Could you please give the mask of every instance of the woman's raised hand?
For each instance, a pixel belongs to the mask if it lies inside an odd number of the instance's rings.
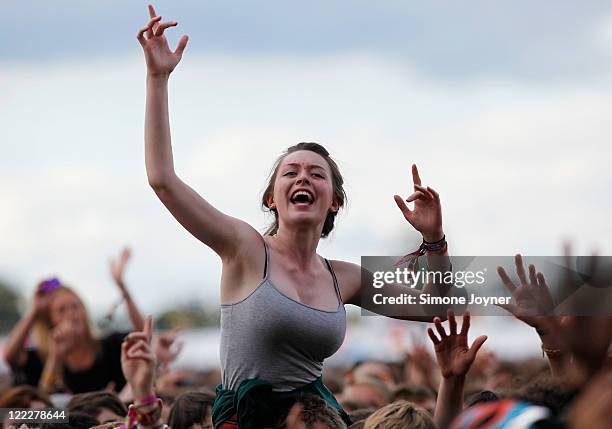
[[[417,230],[422,234],[424,240],[428,242],[436,242],[443,238],[442,219],[440,199],[439,194],[432,188],[422,186],[417,166],[413,164],[412,169],[414,191],[405,201],[401,196],[397,195],[394,196],[396,203],[407,221]],[[414,209],[410,210],[405,202],[414,202]]]
[[[432,328],[428,328],[427,332],[434,345],[436,356],[442,377],[446,378],[455,377],[464,377],[468,372],[476,357],[478,351],[487,339],[486,335],[477,337],[469,348],[468,345],[468,334],[470,326],[470,315],[467,311],[463,316],[463,320],[461,331],[457,333],[457,322],[454,313],[448,310],[449,331],[451,331],[447,334],[439,317],[434,318],[434,323],[440,338],[436,336]]]
[[[148,5],[150,20],[146,26],[139,30],[137,34],[137,38],[144,50],[148,75],[155,77],[168,77],[180,61],[184,50],[188,41],[188,35],[182,36],[175,51],[171,51],[164,33],[165,29],[178,25],[176,21],[161,22],[162,16],[157,16],[153,6]]]

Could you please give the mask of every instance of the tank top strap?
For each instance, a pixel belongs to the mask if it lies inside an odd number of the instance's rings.
[[[269,265],[269,251],[268,246],[265,240],[266,239],[263,240],[265,255],[265,259],[263,275],[263,280],[267,279],[268,275]]]
[[[330,271],[333,281],[334,286],[339,302],[339,304],[343,304],[343,301],[340,290],[336,275],[330,262],[328,259],[324,258],[325,261],[329,271]]]

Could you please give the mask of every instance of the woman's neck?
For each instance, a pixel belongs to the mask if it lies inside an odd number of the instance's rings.
[[[275,244],[275,250],[296,263],[301,268],[306,269],[311,267],[319,262],[316,253],[320,236],[320,232],[311,230],[295,230],[279,228],[278,232],[272,237]]]

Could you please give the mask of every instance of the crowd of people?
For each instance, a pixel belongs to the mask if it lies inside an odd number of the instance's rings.
[[[612,320],[610,316],[555,315],[552,294],[542,274],[532,264],[525,269],[521,255],[515,256],[516,284],[501,266],[498,274],[514,300],[504,308],[535,330],[541,341],[544,361],[512,362],[481,349],[488,338],[484,335],[469,341],[471,315],[465,309],[444,305],[415,305],[412,312],[392,316],[413,323],[430,323],[427,333],[435,352],[433,356],[421,345],[411,349],[403,362],[358,361],[352,368],[324,368],[323,362],[337,351],[346,338],[346,304],[383,314],[383,310],[364,298],[362,284],[372,284],[372,273],[359,265],[340,260],[329,260],[317,254],[318,243],[332,232],[337,215],[347,203],[341,170],[322,144],[302,143],[289,147],[276,161],[260,203],[274,220],[264,235],[245,222],[223,213],[181,180],[174,170],[168,104],[169,77],[182,58],[189,39],[184,35],[173,52],[163,33],[178,22],[166,21],[149,5],[150,21],[136,34],[146,59],[145,163],[149,184],[176,221],[222,259],[220,377],[196,378],[172,371],[176,332],[154,333],[152,317],[143,318],[124,283],[123,272],[130,255],[126,250],[112,266],[112,274],[128,310],[133,330],[97,338],[83,303],[75,291],[54,277],[38,284],[32,306],[12,331],[3,355],[13,372],[15,386],[2,393],[0,408],[34,408],[54,406],[69,410],[68,422],[41,424],[46,427],[85,428],[204,428],[227,429],[286,428],[290,429],[381,428],[436,429],[535,428],[612,428],[612,373],[608,365]],[[413,187],[408,197],[393,197],[407,223],[422,235],[422,245],[400,260],[413,270],[419,258],[425,259],[431,273],[452,273],[439,193],[433,187],[423,185],[418,168],[412,165]],[[391,295],[460,296],[466,291],[440,280],[443,276],[431,276],[421,290],[388,283],[384,289]],[[33,347],[28,346],[30,336],[37,337]]]
[[[563,316],[529,316],[513,307],[515,315],[534,329],[542,342],[543,357],[511,362],[485,349],[486,335],[469,340],[471,315],[466,312],[460,319],[449,309],[445,322],[436,316],[427,332],[435,352],[432,356],[424,344],[414,344],[401,362],[363,361],[346,368],[338,367],[326,369],[324,378],[329,389],[340,405],[340,411],[319,395],[306,393],[293,398],[289,408],[263,410],[277,417],[275,426],[241,426],[297,429],[376,428],[442,429],[529,428],[601,429],[612,427],[612,374],[609,351],[612,328],[610,317]],[[13,385],[0,392],[0,408],[24,408],[39,409],[51,407],[67,409],[68,422],[36,424],[5,420],[4,426],[53,427],[68,429],[133,427],[187,429],[212,428],[216,395],[221,378],[219,370],[207,374],[174,369],[172,364],[180,351],[176,343],[177,331],[154,332],[152,317],[142,318],[133,303],[128,304],[135,329],[130,333],[116,333],[98,340],[92,334],[84,304],[75,292],[54,278],[39,283],[32,305],[12,332],[3,356],[13,371]],[[48,341],[29,348],[24,339],[42,328],[32,329],[42,322]],[[122,281],[122,272],[128,258],[122,258],[114,277],[128,302],[129,294]],[[512,293],[517,298],[534,284],[526,276]],[[93,359],[71,358],[69,351],[76,350],[87,357],[87,346],[92,347]],[[517,256],[517,271],[522,278],[522,260]],[[32,360],[41,362],[32,372]]]

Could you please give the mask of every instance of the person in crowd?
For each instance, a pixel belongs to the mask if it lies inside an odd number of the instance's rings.
[[[69,413],[68,418],[68,423],[64,422],[60,423],[56,422],[47,422],[40,424],[39,429],[89,429],[100,424],[96,419],[87,414],[76,412],[74,413]]]
[[[26,385],[18,386],[9,389],[0,396],[0,408],[31,408],[35,409],[40,408],[52,407],[53,405],[51,401],[47,395],[34,387]]]
[[[215,397],[214,394],[203,392],[186,392],[179,395],[175,400],[170,411],[168,419],[168,425],[173,429],[197,429],[212,428],[212,416],[211,412]]]
[[[67,408],[70,413],[78,412],[90,415],[103,424],[111,422],[123,420],[127,414],[127,408],[117,395],[111,392],[100,391],[91,392],[78,394],[73,396],[67,404]]]
[[[41,282],[37,287],[32,305],[13,329],[5,346],[4,358],[13,371],[15,384],[27,384],[38,387],[45,392],[55,392],[60,391],[78,393],[99,390],[112,386],[118,391],[125,383],[120,366],[120,347],[124,333],[113,333],[101,339],[95,338],[89,316],[84,304],[76,292],[55,277]],[[111,261],[111,274],[127,305],[131,322],[136,329],[142,329],[143,319],[124,282],[123,274],[131,253],[126,249],[121,254],[119,261]],[[36,348],[30,348],[26,346],[28,338],[33,330],[36,338]]]
[[[390,395],[390,391],[385,383],[376,378],[372,378],[368,376],[363,376],[357,381],[345,385],[341,397],[341,401],[344,405],[345,402],[349,403],[356,404],[353,408],[365,408],[370,407],[379,408],[389,403]]]
[[[435,424],[431,416],[426,410],[407,401],[396,401],[381,408],[368,417],[365,422],[363,428],[368,429],[439,429]]]
[[[433,414],[434,408],[435,408],[436,396],[435,392],[424,386],[408,384],[403,384],[396,387],[396,388],[391,394],[390,402],[394,402],[398,400],[405,400],[413,403],[429,411]]]
[[[174,21],[162,22],[153,7],[149,6],[150,22],[136,33],[146,59],[145,164],[149,183],[161,201],[171,213],[189,232],[219,255],[222,262],[221,295],[221,355],[223,378],[212,413],[216,427],[270,426],[283,419],[297,396],[310,393],[324,397],[350,423],[347,415],[321,380],[323,360],[337,351],[344,338],[346,326],[345,304],[361,305],[362,270],[359,265],[341,261],[328,261],[317,254],[318,242],[332,232],[336,217],[346,200],[342,176],[337,165],[324,147],[316,143],[301,143],[291,147],[277,160],[261,203],[274,216],[274,222],[263,236],[246,222],[222,213],[182,181],[174,170],[168,111],[168,83],[170,75],[180,61],[188,42],[188,36],[182,36],[175,51],[170,50],[164,31],[178,24]],[[418,255],[427,253],[430,271],[450,270],[442,221],[440,196],[433,188],[422,185],[417,166],[412,166],[414,192],[406,199],[395,194],[394,199],[406,220],[424,236]],[[396,294],[417,294],[421,291],[390,284],[389,289]],[[424,289],[433,293],[448,293],[450,288],[430,282]],[[407,320],[432,321],[432,316],[424,311],[419,315],[406,315]],[[406,203],[415,202],[411,210]],[[250,177],[252,172],[239,172]]]

